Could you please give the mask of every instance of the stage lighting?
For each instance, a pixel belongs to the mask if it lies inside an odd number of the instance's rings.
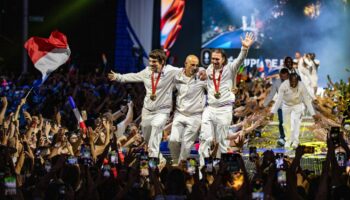
[[[315,19],[320,15],[321,11],[321,4],[318,0],[316,3],[317,4],[312,3],[305,6],[304,9],[304,15],[312,19]]]

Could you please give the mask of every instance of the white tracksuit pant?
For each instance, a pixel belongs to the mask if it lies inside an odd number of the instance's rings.
[[[285,147],[290,147],[290,145],[297,146],[299,143],[299,135],[301,123],[301,117],[304,109],[304,105],[301,103],[296,105],[290,106],[284,104],[282,105],[283,121],[283,126],[285,133],[285,138],[286,140]]]
[[[165,126],[169,116],[169,113],[163,113],[159,111],[154,111],[152,112],[145,109],[143,109],[142,112],[142,120],[141,124],[142,128],[142,131],[145,141],[148,145],[148,149],[149,157],[157,158],[161,158],[163,156],[159,153],[160,149],[160,144],[162,137],[163,130]]]
[[[209,157],[209,151],[211,143],[215,140],[219,145],[216,157],[220,159],[221,153],[226,153],[229,147],[229,140],[227,140],[227,136],[232,119],[232,106],[215,107],[207,106],[204,110],[202,117],[202,121],[201,130],[199,138],[200,142],[199,152],[200,160],[200,166],[204,166],[204,158]]]
[[[201,124],[201,114],[191,115],[193,116],[186,116],[176,111],[174,118],[172,126],[171,133],[169,140],[169,147],[173,161],[173,163],[178,163],[182,160],[186,160],[190,154],[191,148],[198,134],[199,129]]]

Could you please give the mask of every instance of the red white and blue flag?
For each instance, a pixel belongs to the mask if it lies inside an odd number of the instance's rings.
[[[67,38],[64,34],[58,31],[53,31],[49,38],[33,37],[27,40],[24,46],[27,49],[29,57],[30,57],[34,65],[42,74],[42,80],[44,81],[50,73],[54,71],[68,60],[71,52],[68,45]]]

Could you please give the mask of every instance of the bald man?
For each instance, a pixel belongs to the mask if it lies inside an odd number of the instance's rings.
[[[198,134],[200,128],[201,122],[201,117],[205,104],[205,91],[207,83],[207,80],[201,81],[198,77],[197,72],[199,69],[199,61],[197,57],[193,55],[188,55],[185,62],[185,67],[182,72],[178,74],[175,78],[175,86],[177,90],[176,104],[176,108],[169,141],[169,146],[174,164],[178,164],[182,160],[186,160],[189,156],[191,148]]]

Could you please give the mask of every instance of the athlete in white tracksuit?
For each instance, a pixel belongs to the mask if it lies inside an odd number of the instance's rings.
[[[289,149],[292,144],[293,149],[297,147],[299,143],[299,131],[301,123],[301,116],[303,112],[304,108],[303,103],[304,103],[312,116],[317,120],[318,116],[316,115],[313,107],[311,102],[312,100],[308,94],[307,90],[303,82],[299,81],[297,76],[294,72],[294,74],[290,74],[289,80],[284,81],[279,88],[277,100],[273,106],[271,111],[272,115],[276,113],[281,105],[283,116],[283,127],[286,135],[285,139],[286,139],[285,147]]]
[[[227,139],[228,132],[232,119],[232,107],[235,100],[235,96],[232,91],[233,81],[239,67],[243,62],[248,52],[248,48],[254,43],[253,34],[246,34],[245,39],[241,39],[242,43],[241,51],[238,57],[234,62],[226,64],[227,60],[226,56],[221,49],[213,50],[211,56],[211,63],[207,70],[207,77],[208,105],[204,110],[202,118],[201,130],[199,138],[200,142],[199,152],[200,158],[200,165],[204,166],[204,158],[209,157],[209,151],[211,143],[215,140],[218,144],[218,149],[216,157],[220,158],[221,153],[227,153],[229,146],[229,142]]]
[[[320,61],[314,58],[317,56],[313,53],[310,53],[309,55],[309,59],[306,59],[305,61],[308,66],[309,66],[311,82],[311,86],[313,89],[314,94],[316,95],[318,87],[318,75],[317,73],[320,65]]]
[[[186,58],[184,70],[175,77],[175,84],[177,91],[176,104],[176,108],[172,125],[171,134],[169,140],[169,147],[174,164],[179,164],[182,160],[186,160],[189,156],[191,148],[196,138],[197,138],[201,123],[202,114],[205,104],[205,91],[207,80],[202,81],[197,77],[196,72],[198,69],[198,65],[199,61],[197,57],[193,55],[191,55]]]
[[[311,62],[309,59],[308,55],[306,56],[305,56],[299,60],[298,69],[300,73],[301,80],[304,84],[307,89],[308,92],[313,99],[315,99],[315,97],[314,90],[312,85],[311,68],[312,70]]]
[[[119,82],[143,82],[146,90],[146,94],[142,111],[142,120],[141,124],[142,128],[142,132],[145,140],[148,144],[148,149],[149,157],[156,158],[160,156],[159,147],[161,141],[163,129],[166,123],[172,108],[172,95],[175,76],[181,72],[181,68],[177,68],[170,65],[165,65],[166,56],[163,50],[156,49],[151,52],[149,56],[149,66],[137,73],[121,74],[111,72],[108,76],[110,80],[115,80]]]

